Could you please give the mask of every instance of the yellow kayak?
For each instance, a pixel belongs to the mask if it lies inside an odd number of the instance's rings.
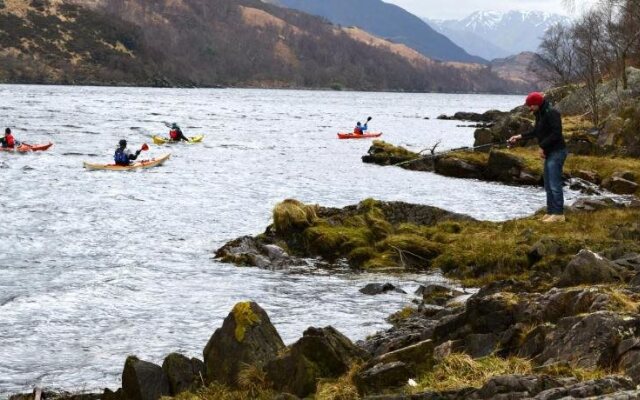
[[[159,145],[170,143],[179,143],[178,141],[174,141],[167,137],[154,136],[152,137],[154,144]],[[205,136],[206,135],[196,135],[198,136],[189,137],[189,142],[187,143],[197,143],[202,142]]]
[[[170,158],[171,154],[165,154],[159,157],[148,160],[143,160],[135,162],[127,166],[124,166],[112,164],[95,164],[84,162],[83,165],[85,169],[92,170],[103,170],[124,171],[140,169],[145,169],[154,167],[162,165],[164,162]]]

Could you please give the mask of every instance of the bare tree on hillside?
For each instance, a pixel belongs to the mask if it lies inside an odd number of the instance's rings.
[[[604,22],[604,26],[608,43],[611,46],[615,60],[616,73],[621,79],[624,91],[628,88],[628,77],[626,71],[628,61],[630,54],[640,42],[640,0],[602,0],[602,11],[605,17]]]
[[[561,23],[558,23],[547,30],[539,47],[538,53],[541,70],[536,71],[541,77],[553,86],[564,86],[572,83],[575,79],[575,62],[576,56],[572,41],[570,29]]]
[[[602,30],[603,20],[603,16],[598,10],[592,10],[584,15],[572,28],[573,46],[576,53],[576,72],[579,80],[583,82],[587,91],[587,104],[591,113],[591,118],[594,126],[599,126],[600,122],[600,99],[597,89],[598,85],[602,82],[607,66],[610,62],[610,52],[606,44],[604,33]]]

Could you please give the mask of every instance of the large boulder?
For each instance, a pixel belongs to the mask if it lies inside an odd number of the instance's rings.
[[[216,381],[231,386],[237,386],[239,372],[247,365],[262,366],[275,357],[285,348],[283,341],[275,328],[271,323],[267,314],[256,302],[242,302],[235,305],[232,311],[225,319],[221,328],[216,330],[205,347],[203,355],[207,374],[207,382]]]
[[[632,338],[634,334],[640,327],[640,320],[636,318],[625,315],[607,311],[600,311],[590,314],[564,318],[559,320],[557,324],[545,338],[544,351],[533,359],[537,364],[550,365],[566,362],[570,365],[587,369],[612,368],[616,362],[618,345],[624,340]]]
[[[315,391],[318,379],[325,378],[336,378],[346,373],[352,364],[363,360],[368,357],[365,352],[356,346],[346,337],[332,327],[310,328],[305,331],[302,338],[291,346],[287,352],[268,362],[265,367],[266,374],[276,390],[295,394],[300,397],[304,397]]]
[[[435,159],[435,172],[442,175],[459,178],[480,179],[483,177],[483,167],[470,163],[461,159],[453,157],[443,157]]]
[[[165,359],[162,366],[162,369],[168,377],[171,395],[175,396],[183,392],[194,390],[202,386],[202,382],[205,374],[205,367],[203,362],[195,358],[190,359],[178,353],[170,353]]]
[[[129,356],[126,360],[122,375],[122,391],[124,400],[157,400],[164,396],[168,396],[171,394],[169,381],[167,376],[161,367],[152,363],[140,360],[134,356]]]
[[[520,157],[506,152],[496,151],[491,151],[485,173],[486,179],[507,183],[512,183],[536,185],[541,181],[541,177],[526,170],[524,162]]]
[[[396,362],[382,363],[376,365],[357,374],[354,380],[358,388],[361,393],[375,393],[380,392],[386,389],[391,389],[405,385],[410,378],[412,377],[413,373],[405,363],[396,360]]]
[[[582,284],[588,284],[611,283],[624,281],[622,277],[610,261],[599,255],[589,250],[583,249],[571,260],[562,273],[557,284],[562,287],[575,286]]]
[[[637,183],[619,176],[613,176],[610,178],[606,179],[602,182],[602,186],[613,193],[623,195],[635,194],[638,190],[639,185]]]
[[[364,287],[359,290],[359,292],[368,295],[377,295],[387,293],[387,292],[406,293],[406,292],[390,283],[370,283]]]

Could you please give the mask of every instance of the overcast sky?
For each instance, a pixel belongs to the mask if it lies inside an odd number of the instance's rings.
[[[544,11],[572,16],[576,11],[572,12],[564,7],[562,0],[451,0],[447,1],[437,0],[382,0],[388,3],[393,3],[403,8],[420,17],[424,17],[432,19],[461,19],[476,11],[485,10],[507,11],[512,10],[537,10]],[[576,0],[575,3],[580,5],[585,4],[593,4],[597,0]]]

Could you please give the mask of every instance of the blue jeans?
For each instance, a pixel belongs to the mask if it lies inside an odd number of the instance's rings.
[[[568,154],[566,149],[554,151],[547,155],[544,162],[544,183],[547,199],[547,213],[550,214],[562,215],[564,211],[563,181],[562,176],[563,167]]]

